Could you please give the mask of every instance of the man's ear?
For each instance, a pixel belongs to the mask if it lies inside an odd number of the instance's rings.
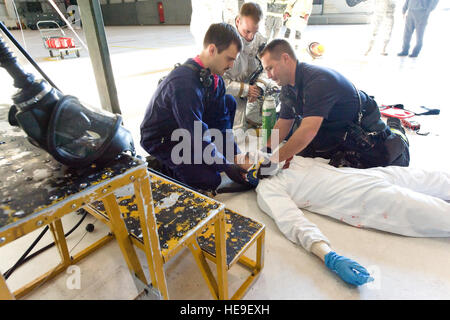
[[[237,16],[235,20],[236,27],[238,27],[239,26],[241,21],[240,16]]]
[[[209,44],[208,46],[208,50],[207,48],[209,56],[214,56],[217,51],[217,46],[216,48],[215,44]]]
[[[286,64],[290,59],[290,58],[289,54],[285,53],[282,53],[281,56],[281,60]]]

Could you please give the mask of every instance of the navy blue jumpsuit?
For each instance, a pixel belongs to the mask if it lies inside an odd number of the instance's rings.
[[[158,159],[163,165],[165,170],[174,178],[192,187],[203,190],[215,190],[221,182],[220,172],[225,171],[239,151],[232,134],[232,125],[236,108],[236,101],[231,95],[227,95],[223,79],[219,76],[215,76],[211,86],[207,87],[200,80],[199,72],[182,64],[172,71],[158,86],[147,108],[145,116],[141,126],[141,146],[151,155]],[[186,61],[200,70],[201,66],[193,59]],[[212,129],[217,129],[214,134],[211,134]],[[191,140],[186,141],[186,133]],[[218,136],[217,130],[223,134]],[[183,149],[179,146],[189,146]],[[203,157],[206,153],[209,157]],[[213,162],[207,161],[212,158]]]

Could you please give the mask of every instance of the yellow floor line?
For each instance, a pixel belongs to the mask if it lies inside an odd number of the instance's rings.
[[[122,48],[132,49],[147,50],[157,50],[157,48],[144,48],[140,47],[128,46],[122,46],[112,45],[109,47]]]
[[[131,75],[126,76],[125,78],[137,77],[144,76],[148,75],[153,74],[159,73],[166,72],[173,70],[173,68],[164,68],[166,69],[155,70],[147,72],[139,73]]]

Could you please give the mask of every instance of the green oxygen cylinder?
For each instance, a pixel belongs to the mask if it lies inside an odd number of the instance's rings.
[[[263,140],[264,145],[268,140],[271,134],[271,130],[272,130],[276,122],[276,101],[274,97],[270,95],[268,95],[267,97],[266,95],[262,108],[262,126],[263,132],[262,131]]]

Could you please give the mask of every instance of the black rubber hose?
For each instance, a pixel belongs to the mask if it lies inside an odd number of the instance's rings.
[[[55,245],[55,242],[52,243],[40,249],[34,253],[29,256],[28,255],[29,253],[36,245],[41,239],[48,230],[49,226],[47,225],[41,233],[34,241],[32,244],[21,257],[14,265],[14,266],[7,270],[4,274],[4,276],[5,280],[9,278],[12,273],[19,267],[33,258],[43,252],[49,249]],[[78,228],[85,218],[89,212],[85,212],[79,222],[69,231],[65,234],[65,237],[68,237],[72,232]]]
[[[60,91],[58,88],[50,79],[38,65],[34,60],[25,50],[9,31],[5,25],[0,21],[0,28],[16,47],[33,66],[42,76],[48,83],[56,89]],[[0,37],[0,43],[5,49],[6,45]],[[14,62],[15,60],[17,58],[14,58]]]
[[[31,85],[34,81],[34,76],[26,72],[17,62],[17,58],[13,54],[6,43],[0,35],[0,66],[6,69],[6,70],[14,80],[14,86],[21,89],[26,88]],[[2,24],[0,21],[0,28]]]
[[[38,243],[48,230],[49,228],[48,224],[44,229],[34,241],[31,245],[19,259],[14,265],[13,267],[12,267],[4,273],[5,280],[9,278],[10,276],[15,270],[17,268],[21,265],[23,260],[26,258],[29,253],[36,245]]]

